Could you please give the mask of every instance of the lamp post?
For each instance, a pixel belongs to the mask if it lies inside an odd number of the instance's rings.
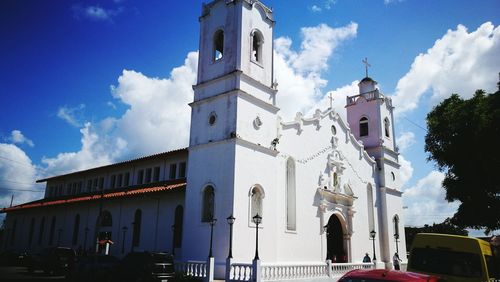
[[[62,230],[60,227],[58,230],[58,233],[57,246],[60,246],[60,243]]]
[[[373,243],[373,261],[376,261],[376,256],[375,245],[375,241],[376,231],[374,230],[373,229],[370,233],[370,237]]]
[[[88,227],[85,227],[84,232],[85,230],[84,241],[84,249],[83,247],[85,254],[87,251],[86,247],[88,235],[89,229]]]
[[[234,258],[232,256],[232,241],[233,229],[233,225],[235,221],[235,219],[233,215],[231,214],[230,216],[226,218],[227,222],[229,225],[230,226],[229,247],[228,259]]]
[[[326,245],[326,260],[329,260],[330,258],[330,256],[328,246],[328,224],[324,226],[323,225],[323,230],[325,235]]]
[[[399,256],[398,248],[398,244],[399,234],[395,233],[394,235],[396,246],[396,252]]]
[[[262,221],[262,217],[257,213],[253,218],[253,222],[255,223],[256,227],[256,248],[254,260],[259,260],[258,249],[258,226]]]
[[[212,252],[213,235],[213,228],[217,221],[217,219],[213,218],[212,218],[209,223],[211,227],[210,242],[209,258],[213,257]]]
[[[175,255],[175,244],[176,238],[175,234],[176,226],[174,223],[171,227],[173,237],[172,238],[172,255]]]
[[[124,253],[125,247],[125,239],[126,233],[128,229],[128,227],[124,226],[122,228],[123,233],[122,242],[122,254]]]

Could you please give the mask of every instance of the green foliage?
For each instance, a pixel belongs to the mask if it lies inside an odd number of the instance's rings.
[[[444,222],[438,224],[434,223],[432,226],[428,225],[424,225],[423,227],[405,227],[405,235],[407,250],[409,251],[414,238],[416,234],[421,233],[435,233],[444,234],[461,235],[466,236],[468,235],[468,231],[452,223],[450,218],[446,218]]]
[[[436,162],[439,169],[447,174],[442,185],[446,191],[446,199],[451,202],[457,200],[461,202],[458,210],[451,220],[452,223],[462,227],[467,227],[479,229],[484,228],[489,232],[500,228],[500,91],[488,95],[482,90],[478,90],[471,99],[463,99],[457,94],[452,95],[434,108],[427,116],[428,132],[425,139],[425,149],[429,154],[428,159]]]

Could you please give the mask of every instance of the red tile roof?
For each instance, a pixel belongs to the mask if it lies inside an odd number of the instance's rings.
[[[2,213],[26,209],[30,208],[34,208],[58,205],[65,204],[69,204],[79,202],[95,200],[103,198],[108,199],[124,197],[131,196],[135,196],[148,193],[152,193],[166,191],[168,190],[181,189],[186,187],[186,183],[184,180],[183,182],[171,184],[164,184],[151,187],[147,187],[139,188],[131,190],[113,191],[105,192],[104,194],[100,194],[80,196],[64,199],[50,200],[50,198],[23,204],[1,209],[0,213]]]
[[[48,182],[47,181],[74,175],[78,174],[82,174],[92,172],[106,168],[115,167],[141,161],[154,159],[167,157],[173,155],[181,153],[188,153],[188,148],[183,148],[161,153],[156,154],[137,158],[116,163],[114,163],[98,167],[91,168],[83,170],[71,172],[65,174],[54,176],[49,177],[42,179],[37,180],[36,183]]]

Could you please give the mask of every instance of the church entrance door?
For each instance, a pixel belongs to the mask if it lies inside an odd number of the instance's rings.
[[[343,232],[342,225],[338,217],[334,213],[329,219],[327,226],[326,237],[327,235],[327,259],[329,259],[334,263],[347,262],[347,257],[346,253],[344,249],[344,242],[343,240],[344,236]]]

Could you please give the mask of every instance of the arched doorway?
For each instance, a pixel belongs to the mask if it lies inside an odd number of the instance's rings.
[[[330,259],[333,263],[347,262],[347,253],[344,248],[344,234],[343,230],[342,225],[337,215],[333,214],[329,219],[327,226],[326,232],[327,242],[327,259]]]

